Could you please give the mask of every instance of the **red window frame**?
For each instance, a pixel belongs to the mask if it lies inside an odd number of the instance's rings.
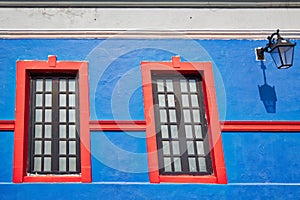
[[[14,149],[13,180],[14,183],[31,182],[91,182],[91,170],[90,147],[90,138],[89,121],[90,117],[89,110],[88,68],[88,62],[63,61],[57,62],[56,60],[56,56],[49,56],[47,61],[17,61],[16,99],[16,115],[15,126]],[[27,165],[28,143],[29,103],[30,93],[30,73],[56,73],[71,72],[77,72],[78,76],[79,89],[80,119],[80,149],[81,175],[48,175],[28,176],[26,172]]]
[[[144,100],[146,127],[146,139],[148,156],[149,178],[151,183],[169,182],[188,183],[210,183],[227,184],[226,170],[223,153],[220,124],[219,119],[214,82],[212,66],[211,62],[181,62],[179,56],[177,56],[172,58],[172,62],[142,62],[141,66]],[[201,73],[203,80],[203,87],[205,102],[205,108],[207,117],[208,129],[208,134],[211,147],[211,153],[213,169],[213,175],[201,175],[197,176],[187,175],[163,175],[159,174],[157,147],[154,112],[153,105],[152,80],[151,71],[161,72],[166,71],[173,71],[177,73],[190,74]]]

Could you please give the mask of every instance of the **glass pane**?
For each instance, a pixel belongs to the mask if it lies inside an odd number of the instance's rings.
[[[196,94],[192,94],[191,97],[192,107],[199,107],[198,100],[198,98]]]
[[[180,157],[175,157],[174,160],[174,166],[175,172],[181,172],[182,171],[181,166],[181,161]]]
[[[187,92],[187,81],[185,80],[180,80],[180,85],[182,93],[183,92]]]
[[[52,106],[52,94],[45,94],[45,106]]]
[[[42,109],[36,109],[35,116],[35,122],[42,122]]]
[[[206,162],[205,158],[202,157],[198,158],[199,166],[200,173],[201,172],[207,172],[206,166]]]
[[[61,155],[65,155],[66,153],[66,141],[60,141],[59,144],[59,154]]]
[[[191,125],[185,125],[185,128],[186,138],[191,139],[193,138],[192,127]]]
[[[194,155],[195,154],[194,147],[194,142],[192,141],[187,141],[187,151],[189,155]]]
[[[43,94],[36,94],[36,101],[35,106],[42,106],[43,104]]]
[[[45,122],[51,122],[52,120],[52,110],[50,109],[46,109],[45,112]]]
[[[165,172],[171,172],[172,171],[171,164],[171,158],[164,158],[164,166]]]
[[[76,126],[74,125],[69,125],[69,138],[76,138]]]
[[[164,141],[162,142],[163,146],[163,155],[170,155],[170,146],[168,141]]]
[[[167,125],[161,125],[161,130],[162,138],[169,138],[168,133],[168,129]]]
[[[45,91],[50,92],[52,91],[52,79],[46,79],[45,86]]]
[[[158,94],[159,106],[160,107],[165,107],[166,106],[165,101],[165,95],[160,94],[159,96]]]
[[[60,157],[59,160],[59,171],[66,171],[66,158],[64,157]]]
[[[198,155],[204,155],[204,146],[203,141],[198,141],[196,142],[197,146],[197,149]]]
[[[51,171],[51,157],[44,157],[44,171]]]
[[[36,91],[43,91],[43,79],[36,79]]]
[[[163,92],[164,90],[164,84],[163,80],[157,80],[157,88],[158,92]]]
[[[184,118],[184,122],[191,122],[190,111],[191,110],[183,110]]]
[[[73,154],[74,155],[75,154],[76,156],[76,141],[69,141],[69,154]]]
[[[75,109],[69,109],[69,122],[76,122],[76,114]]]
[[[200,114],[199,110],[193,110],[193,118],[194,122],[199,123],[200,121]]]
[[[66,122],[66,110],[64,109],[60,109],[59,114],[59,122]]]
[[[197,92],[196,85],[196,81],[194,80],[189,80],[190,91],[193,92]]]
[[[75,103],[75,94],[69,94],[69,106],[71,107],[75,107],[76,106]]]
[[[51,138],[52,136],[52,126],[50,125],[45,125],[45,138]]]
[[[192,172],[196,172],[197,171],[196,166],[196,159],[194,158],[188,158],[189,166],[189,171]]]
[[[60,79],[59,82],[59,91],[64,92],[66,91],[66,80],[64,79]]]
[[[175,107],[175,102],[174,95],[173,94],[169,94],[168,97],[168,107]]]
[[[161,109],[160,112],[160,121],[163,122],[167,122],[167,117],[166,110],[165,109]]]
[[[202,134],[202,130],[200,125],[195,125],[195,134],[197,139],[202,139],[203,138]]]
[[[39,157],[35,157],[34,160],[34,171],[41,171],[41,158]]]
[[[66,138],[66,125],[59,125],[59,137],[62,138]]]
[[[176,153],[176,155],[180,154],[179,146],[179,142],[177,141],[172,141],[172,146],[173,154],[175,155]]]
[[[66,106],[66,94],[60,94],[59,97],[59,106],[64,107],[62,106]]]
[[[42,125],[35,125],[35,138],[42,138]]]
[[[75,84],[75,80],[73,79],[69,79],[69,91],[71,92],[75,92],[75,87],[76,89]]]
[[[185,107],[189,107],[189,100],[188,95],[182,95],[182,106]]]
[[[173,92],[173,81],[171,80],[166,80],[166,87],[168,92]]]
[[[42,141],[35,141],[35,147],[34,145],[35,151],[36,156],[38,154],[42,154]]]
[[[176,122],[176,112],[173,108],[172,110],[169,110],[169,114],[170,122]]]
[[[74,157],[70,157],[69,160],[69,171],[73,171],[72,172],[76,171],[76,158]]]
[[[51,154],[51,141],[45,141],[44,146],[44,154]]]
[[[171,134],[172,138],[178,138],[178,134],[177,127],[176,125],[171,125]]]

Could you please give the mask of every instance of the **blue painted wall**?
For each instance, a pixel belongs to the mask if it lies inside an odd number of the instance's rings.
[[[298,47],[296,45],[294,66],[287,70],[277,70],[270,56],[266,55],[265,63],[267,83],[275,88],[277,98],[276,113],[267,113],[259,95],[258,86],[264,83],[261,62],[255,61],[254,48],[265,45],[266,41],[262,40],[194,40],[172,39],[155,40],[137,39],[6,39],[1,39],[0,47],[0,120],[13,120],[15,107],[15,88],[16,60],[47,60],[47,55],[57,55],[58,60],[88,60],[89,66],[91,120],[144,120],[143,102],[140,67],[140,61],[170,61],[172,55],[181,55],[181,61],[213,61],[214,74],[220,115],[220,120],[267,120],[296,121],[300,120],[300,108],[298,91],[300,91],[300,59]],[[187,196],[197,199],[201,196],[208,199],[236,199],[243,193],[243,199],[261,199],[274,196],[278,199],[298,199],[300,191],[300,159],[298,155],[300,151],[300,133],[263,133],[259,132],[239,133],[222,133],[223,145],[229,185],[161,184],[149,184],[145,136],[145,132],[91,132],[92,184],[30,184],[12,184],[13,132],[0,132],[0,199],[38,199],[41,195],[45,198],[72,199],[70,198],[92,199],[110,198],[123,199],[125,195],[129,199],[144,199],[171,198],[175,196],[181,199]]]

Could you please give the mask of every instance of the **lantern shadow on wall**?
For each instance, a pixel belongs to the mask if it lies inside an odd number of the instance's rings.
[[[262,60],[261,63],[261,68],[263,72],[264,84],[260,86],[259,84],[258,87],[259,91],[260,99],[263,103],[267,113],[276,113],[276,102],[277,100],[275,88],[276,87],[268,85],[267,83],[265,69],[266,71],[266,67],[263,62]]]

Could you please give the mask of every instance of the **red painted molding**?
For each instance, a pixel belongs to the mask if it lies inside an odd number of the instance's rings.
[[[121,120],[117,121],[111,120],[93,120],[95,121],[90,121],[90,131],[145,131],[146,127],[146,125],[145,121],[142,120],[138,121],[131,121]]]
[[[14,120],[0,120],[0,131],[14,131],[15,127],[15,123]]]

